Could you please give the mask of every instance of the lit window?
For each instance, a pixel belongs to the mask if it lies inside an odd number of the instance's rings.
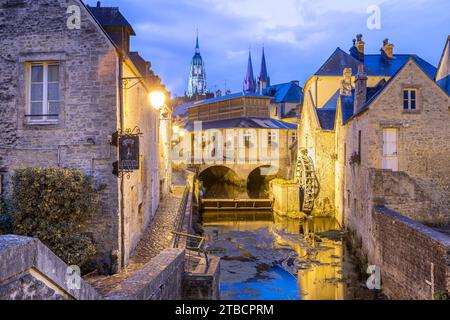
[[[405,111],[413,111],[417,109],[417,90],[415,89],[404,89],[403,92],[403,107]]]
[[[29,113],[27,116],[31,122],[57,121],[59,117],[60,105],[59,71],[59,64],[55,63],[35,63],[31,64],[29,76]]]

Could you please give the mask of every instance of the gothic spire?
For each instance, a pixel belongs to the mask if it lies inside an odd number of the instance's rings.
[[[262,57],[261,68],[259,80],[266,81],[268,81],[268,74],[266,62],[265,53],[264,47],[263,46]]]
[[[256,91],[256,83],[253,71],[252,60],[251,56],[251,52],[249,50],[249,57],[248,61],[247,72],[244,82],[243,91],[246,93],[255,93]]]
[[[200,53],[199,40],[198,33],[198,29],[197,29],[196,44],[195,52],[198,53]]]
[[[265,54],[264,46],[263,45],[262,58],[260,74],[258,80],[259,91],[260,90],[262,90],[270,86],[270,78],[268,74],[266,61]]]

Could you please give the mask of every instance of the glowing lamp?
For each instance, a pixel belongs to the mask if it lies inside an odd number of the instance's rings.
[[[151,93],[150,94],[150,100],[152,105],[156,110],[160,110],[165,104],[165,102],[166,98],[164,93],[160,92],[153,92]]]

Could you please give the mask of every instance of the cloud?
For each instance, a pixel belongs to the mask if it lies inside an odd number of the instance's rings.
[[[102,5],[119,6],[127,19],[132,23],[137,33],[132,42],[132,48],[141,52],[144,57],[152,62],[153,67],[173,93],[183,94],[186,88],[190,61],[194,52],[196,29],[199,29],[201,50],[206,66],[208,84],[211,89],[227,87],[234,91],[241,90],[246,68],[248,49],[252,49],[255,72],[259,71],[261,48],[265,45],[269,71],[273,82],[284,82],[296,79],[304,81],[313,74],[338,46],[345,50],[349,49],[356,34],[363,32],[367,51],[377,53],[384,38],[390,38],[394,43],[396,52],[415,53],[436,64],[448,33],[447,23],[450,19],[450,1],[436,0],[294,0],[103,0]],[[380,5],[382,16],[382,30],[368,30],[366,26],[368,15],[366,11],[370,5]],[[95,5],[96,1],[89,0],[90,5]]]

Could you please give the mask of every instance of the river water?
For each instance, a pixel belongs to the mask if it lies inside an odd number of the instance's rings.
[[[334,219],[328,218],[311,218],[304,222],[280,217],[273,217],[271,213],[239,213],[221,212],[219,213],[204,213],[202,226],[208,241],[208,250],[213,254],[221,257],[221,298],[228,300],[342,300],[353,299],[371,299],[375,296],[366,289],[355,271],[354,260],[345,247],[344,240],[345,236]]]

